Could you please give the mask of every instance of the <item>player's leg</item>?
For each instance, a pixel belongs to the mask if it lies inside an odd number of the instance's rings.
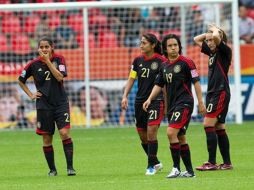
[[[61,106],[55,110],[55,118],[56,122],[59,132],[61,140],[62,140],[63,148],[65,155],[67,166],[67,175],[70,176],[76,175],[76,173],[73,167],[73,143],[72,139],[70,135],[70,119],[69,108],[66,106]]]
[[[162,163],[161,164],[157,157],[158,147],[157,133],[162,119],[163,119],[163,102],[161,101],[154,101],[150,106],[148,110],[148,125],[147,129],[148,149],[148,169],[146,175],[154,175],[155,173],[163,168]]]
[[[43,136],[43,150],[48,166],[50,170],[48,174],[50,176],[55,176],[57,175],[57,171],[55,166],[54,155],[54,150],[52,142],[53,140],[53,136],[55,129],[55,124],[53,118],[53,113],[49,110],[37,110],[37,126],[36,133]]]

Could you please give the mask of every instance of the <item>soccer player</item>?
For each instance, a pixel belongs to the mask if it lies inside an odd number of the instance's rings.
[[[201,48],[201,52],[209,56],[208,67],[209,67],[208,76],[208,84],[206,100],[206,107],[207,113],[204,119],[204,127],[206,135],[207,146],[208,154],[209,154],[208,161],[201,166],[195,169],[202,171],[213,170],[219,169],[224,170],[234,169],[231,163],[229,147],[229,140],[227,134],[225,130],[225,120],[228,110],[229,103],[230,99],[230,90],[228,78],[228,74],[230,63],[231,65],[232,53],[231,48],[227,44],[227,37],[224,31],[218,27],[212,24],[208,25],[208,26],[208,32],[194,37],[195,43]],[[219,146],[220,152],[223,159],[223,163],[218,166],[216,164],[216,157],[217,143]]]
[[[191,88],[191,84],[193,83],[198,101],[198,106],[200,114],[205,114],[205,107],[203,103],[201,88],[199,81],[199,76],[194,62],[190,59],[181,55],[182,53],[182,48],[180,40],[175,34],[170,34],[165,36],[162,42],[162,48],[165,56],[168,60],[163,65],[155,82],[155,85],[150,95],[143,105],[143,109],[147,111],[153,99],[160,93],[162,88],[166,88],[168,115],[168,122],[167,135],[170,143],[170,147],[173,163],[173,168],[166,178],[189,177],[195,177],[192,165],[191,158],[190,149],[186,139],[186,133],[193,109],[194,101]],[[180,167],[180,159],[181,157],[187,171],[181,172]]]
[[[52,143],[55,130],[55,122],[59,132],[62,142],[67,164],[67,175],[70,176],[77,175],[73,167],[73,143],[70,134],[70,121],[69,104],[67,96],[63,86],[63,78],[67,76],[67,72],[64,57],[61,56],[54,53],[53,43],[50,39],[45,37],[38,41],[38,47],[39,57],[31,61],[27,64],[19,77],[19,85],[23,90],[32,100],[36,100],[37,120],[37,127],[36,132],[38,135],[42,135],[43,141],[43,149],[48,166],[50,170],[48,174],[50,176],[57,176],[57,171],[54,160],[54,152]],[[36,92],[31,92],[26,83],[27,79],[32,76],[37,90]]]
[[[162,63],[166,60],[161,54],[161,44],[155,35],[149,33],[142,36],[140,44],[142,55],[135,58],[133,62],[127,83],[123,93],[121,105],[123,109],[127,109],[128,105],[128,95],[134,83],[135,79],[139,80],[138,81],[138,90],[136,95],[135,104],[135,110],[136,128],[140,138],[142,146],[144,150],[148,157],[148,166],[145,175],[153,175],[163,167],[157,157],[158,143],[157,136],[157,132],[164,114],[164,110],[163,95],[159,94],[148,109],[148,112],[143,112],[142,105],[149,95],[154,85],[154,82]]]

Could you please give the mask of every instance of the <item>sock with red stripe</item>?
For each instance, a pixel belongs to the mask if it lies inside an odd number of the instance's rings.
[[[148,166],[153,166],[159,163],[157,156],[158,146],[158,141],[156,140],[152,141],[148,141]]]
[[[223,130],[216,130],[216,132],[218,139],[218,143],[220,151],[221,154],[224,162],[224,164],[231,164],[230,155],[230,150],[229,152],[230,147],[229,140],[226,132],[225,129],[221,129]]]
[[[181,144],[180,150],[180,154],[182,159],[187,171],[190,173],[194,173],[193,170],[191,159],[190,149],[188,144],[183,144],[182,146]]]
[[[180,144],[178,143],[170,143],[170,149],[173,162],[173,167],[178,169],[180,172]]]
[[[216,164],[216,158],[217,142],[217,136],[215,130],[215,128],[213,127],[205,127],[206,136],[207,144],[207,148],[209,155],[208,163],[209,161],[212,164]]]
[[[48,166],[50,170],[52,170],[56,171],[56,169],[54,159],[54,150],[52,145],[48,146],[43,146],[43,150]]]
[[[62,141],[62,142],[65,155],[66,159],[67,167],[69,169],[73,169],[73,143],[71,138],[67,139]]]

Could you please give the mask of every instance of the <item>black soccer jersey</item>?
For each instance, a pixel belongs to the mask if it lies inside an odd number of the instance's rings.
[[[208,86],[207,93],[211,93],[218,92],[224,90],[228,93],[230,93],[229,83],[228,78],[228,74],[230,63],[231,65],[232,53],[231,48],[229,48],[222,40],[221,42],[217,47],[216,52],[212,53],[206,42],[203,42],[201,52],[209,56],[208,67],[209,67],[208,76]]]
[[[45,63],[41,61],[40,57],[37,57],[39,58],[33,60],[27,64],[19,77],[19,80],[24,83],[26,82],[28,78],[32,76],[33,77],[36,88],[41,94],[42,92],[42,97],[38,98],[36,101],[36,108],[39,109],[53,109],[55,106],[68,103],[68,99],[63,86],[63,82],[60,82],[56,80],[56,79],[50,71],[48,67]],[[67,72],[64,58],[62,56],[56,55],[54,54],[51,59],[51,61],[54,65],[63,75],[65,77],[67,76]]]
[[[133,78],[138,79],[138,90],[136,96],[136,103],[141,103],[145,101],[149,96],[151,92],[154,85],[155,78],[156,78],[158,74],[162,64],[162,63],[167,60],[162,56],[156,53],[151,58],[147,58],[147,57],[143,55],[136,58],[134,60],[132,64],[132,68],[130,73],[130,77]],[[156,100],[163,100],[163,96],[162,93],[158,96],[157,96]]]
[[[155,82],[155,84],[161,87],[166,86],[168,106],[168,112],[170,112],[176,108],[177,107],[183,105],[189,106],[193,106],[194,102],[194,101],[191,88],[191,83],[196,83],[194,82],[199,81],[199,76],[195,65],[192,60],[189,59],[181,55],[173,62],[168,61],[164,63],[157,78]]]

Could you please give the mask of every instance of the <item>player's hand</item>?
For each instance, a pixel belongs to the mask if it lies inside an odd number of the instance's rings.
[[[151,101],[149,99],[147,100],[143,103],[143,110],[147,112],[147,110],[149,106],[151,103]]]
[[[46,63],[50,62],[49,55],[49,53],[43,53],[43,52],[40,48],[38,51],[41,58],[41,62],[42,61]]]
[[[206,113],[206,108],[204,104],[202,103],[204,102],[198,104],[199,115],[200,113],[203,117]]]
[[[128,108],[128,100],[125,96],[123,99],[122,97],[121,108],[125,110]]]
[[[31,99],[34,100],[35,100],[41,97],[42,95],[42,93],[41,93],[38,91],[32,95]]]

